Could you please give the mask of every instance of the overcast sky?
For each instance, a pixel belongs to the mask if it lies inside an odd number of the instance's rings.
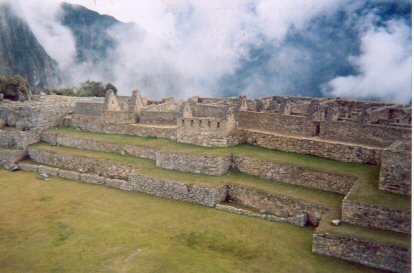
[[[138,30],[148,33],[145,39],[134,39],[135,31],[118,29],[112,33],[120,42],[118,48],[119,61],[114,67],[118,84],[126,95],[134,88],[143,88],[145,93],[152,93],[157,96],[172,95],[183,97],[200,94],[210,95],[245,94],[254,97],[278,94],[337,96],[364,99],[375,99],[407,103],[411,98],[411,20],[407,21],[406,7],[411,1],[367,0],[204,0],[69,0],[65,2],[82,5],[103,14],[111,15],[123,22],[136,22]],[[62,67],[71,67],[75,49],[71,33],[56,21],[59,0],[21,0],[20,5],[26,19],[49,54],[57,60]],[[87,70],[77,69],[81,76],[95,77],[100,80],[99,73],[88,76]],[[328,35],[329,24],[342,23]],[[323,27],[323,31],[312,27],[317,21]],[[230,80],[234,90],[227,91],[230,87],[222,85]],[[305,91],[311,84],[316,91]],[[299,40],[306,40],[307,46],[300,45]],[[332,65],[331,72],[324,65]],[[298,83],[303,82],[303,91]],[[347,14],[343,20],[341,14]]]

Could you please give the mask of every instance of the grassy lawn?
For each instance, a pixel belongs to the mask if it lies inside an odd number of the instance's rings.
[[[48,181],[37,180],[35,173],[19,172],[10,172],[0,169],[0,203],[0,267],[2,272],[262,272],[379,272],[372,269],[338,259],[312,254],[311,249],[313,229],[296,227],[288,224],[269,222],[237,215],[187,203],[160,198],[138,193],[121,191],[101,186],[81,183],[53,177]]]
[[[269,149],[248,145],[239,145],[234,147],[222,148],[210,148],[187,144],[183,144],[167,139],[150,138],[115,134],[108,134],[83,131],[77,131],[73,128],[67,127],[49,128],[50,132],[58,133],[62,135],[108,142],[115,143],[129,144],[144,147],[150,147],[165,151],[216,156],[225,156],[232,153],[259,159],[276,161],[282,163],[296,165],[320,171],[355,176],[359,178],[359,185],[349,198],[364,203],[375,204],[381,206],[406,210],[411,210],[411,198],[379,190],[378,188],[379,174],[379,167],[365,164],[346,163],[314,156]],[[184,179],[182,175],[179,179]],[[175,175],[171,172],[170,175]]]

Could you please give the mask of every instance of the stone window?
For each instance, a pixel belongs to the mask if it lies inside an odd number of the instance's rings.
[[[211,128],[211,121],[209,119],[208,124],[208,128]]]
[[[186,125],[185,124],[185,120],[183,118],[182,122],[182,126]]]
[[[192,128],[194,124],[194,120],[191,120],[191,126]]]
[[[202,120],[199,120],[199,127],[202,127]]]
[[[220,122],[217,122],[217,128],[220,128]]]

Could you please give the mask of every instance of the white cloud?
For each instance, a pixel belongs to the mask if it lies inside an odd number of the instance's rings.
[[[386,27],[372,28],[361,38],[362,44],[362,55],[353,58],[353,62],[359,69],[359,74],[357,75],[335,78],[328,83],[328,88],[327,95],[334,96],[360,98],[381,98],[385,101],[404,103],[408,103],[411,98],[411,37],[411,29],[402,21],[397,21],[393,20],[388,22]]]
[[[49,55],[58,62],[61,69],[64,69],[72,65],[76,50],[75,45],[75,41],[73,36],[69,29],[64,26],[56,19],[59,15],[60,7],[60,2],[52,0],[32,0],[28,1],[11,1],[12,7],[16,10],[16,14],[26,21],[32,30],[34,34]]]
[[[311,19],[323,14],[334,13],[340,7],[351,7],[360,5],[357,1],[349,0],[285,0],[211,0],[207,1],[185,0],[66,0],[70,3],[79,4],[103,14],[109,14],[124,22],[135,22],[137,27],[128,26],[118,27],[108,31],[116,38],[118,45],[112,55],[116,61],[111,68],[114,74],[114,82],[122,94],[128,94],[134,89],[139,88],[147,95],[154,97],[168,96],[185,97],[196,95],[217,95],[218,81],[224,76],[233,74],[249,56],[249,51],[266,43],[282,44],[290,28],[302,29],[306,27]],[[359,76],[339,77],[328,83],[332,90],[328,95],[362,97],[375,96],[398,101],[405,101],[410,98],[406,91],[411,79],[407,75],[407,67],[411,60],[411,48],[407,39],[410,28],[396,21],[384,28],[374,29],[368,14],[361,30],[365,32],[362,41],[364,54],[354,62],[361,72]],[[75,43],[70,30],[59,23],[56,17],[59,11],[60,0],[20,0],[21,15],[29,24],[37,37],[46,50],[59,64],[63,72],[70,76],[67,83],[71,84],[89,79],[107,82],[111,79],[103,72],[109,63],[103,62],[101,68],[88,63],[74,65]],[[291,63],[292,71],[300,73],[302,68],[295,68],[295,61],[292,56],[299,58],[307,56],[290,48],[282,48],[282,54],[271,62],[269,69],[277,70],[279,62]],[[263,85],[269,82],[263,75],[251,75],[252,80],[258,80],[249,84],[248,89],[238,91],[254,95],[259,93],[265,95],[259,89],[270,90]],[[283,93],[293,79],[287,79],[274,84],[281,89],[274,91]]]

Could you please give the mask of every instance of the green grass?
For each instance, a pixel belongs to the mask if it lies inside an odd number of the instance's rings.
[[[406,247],[411,247],[411,235],[401,233],[386,231],[380,229],[372,228],[367,228],[359,226],[343,223],[339,226],[335,226],[331,225],[327,217],[320,224],[318,228],[326,232],[342,235],[348,235],[348,236],[361,238],[369,241],[372,240],[378,242],[392,245],[396,245]]]
[[[234,170],[223,176],[215,176],[200,174],[196,174],[172,170],[163,169],[156,166],[154,161],[147,159],[113,153],[83,150],[61,146],[52,146],[45,143],[39,143],[31,146],[31,148],[44,151],[61,154],[92,158],[99,160],[105,160],[127,164],[131,164],[139,169],[135,173],[163,179],[168,179],[180,182],[210,186],[217,186],[232,183],[249,187],[259,190],[295,198],[314,203],[327,207],[333,207],[340,211],[340,206],[343,196],[336,193],[313,189],[276,181],[263,179],[258,177],[244,174]]]
[[[307,272],[311,273],[338,272],[380,272],[372,269],[335,258],[311,254],[311,249],[313,229],[296,227],[288,224],[269,222],[220,211],[188,203],[170,200],[133,192],[125,192],[101,186],[81,183],[52,176],[49,181],[42,181],[36,178],[37,174],[24,172],[10,172],[0,169],[0,203],[0,267],[2,272],[180,272]]]
[[[269,149],[248,145],[239,145],[234,147],[222,148],[210,148],[193,145],[178,143],[174,141],[166,139],[149,138],[115,134],[108,134],[83,131],[78,131],[69,127],[50,128],[49,131],[63,135],[79,138],[91,139],[113,143],[128,144],[143,147],[149,147],[165,151],[214,156],[225,156],[232,153],[243,156],[266,160],[270,160],[325,172],[347,175],[357,176],[359,185],[349,198],[362,203],[375,204],[381,206],[406,210],[411,210],[411,198],[379,190],[378,188],[379,174],[379,167],[365,164],[346,163],[314,156]],[[185,175],[170,174],[183,180]],[[160,169],[156,169],[156,173]]]
[[[163,169],[156,167],[154,161],[151,160],[113,153],[83,150],[61,146],[52,146],[45,143],[39,143],[31,146],[32,148],[44,151],[61,154],[91,158],[99,160],[105,160],[130,164],[140,169],[136,173],[163,179],[167,179],[194,184],[199,184],[207,186],[216,186],[231,183],[240,185],[261,191],[289,197],[320,205],[330,209],[329,213],[321,223],[320,226],[325,230],[340,233],[343,231],[347,234],[353,236],[361,237],[387,243],[401,245],[406,245],[410,242],[408,236],[391,232],[385,232],[374,229],[361,228],[350,226],[346,229],[342,226],[338,227],[334,227],[329,224],[331,220],[341,218],[341,203],[344,196],[336,193],[313,189],[280,182],[273,180],[268,180],[253,176],[244,174],[234,170],[223,176],[214,176],[199,174],[195,174],[172,170]],[[369,236],[364,236],[369,233]]]

